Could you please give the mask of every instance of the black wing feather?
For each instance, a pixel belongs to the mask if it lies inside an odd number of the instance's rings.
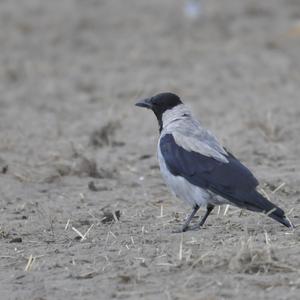
[[[164,158],[169,171],[176,176],[182,176],[191,183],[202,188],[210,189],[222,195],[227,194],[232,197],[242,190],[248,192],[253,189],[258,185],[258,182],[249,170],[230,154],[226,157],[229,163],[224,163],[212,158],[193,151],[188,151],[179,145],[177,145],[172,134],[165,134],[160,141],[160,146],[161,152]]]
[[[193,151],[188,151],[176,143],[172,134],[167,134],[160,138],[160,149],[168,169],[174,176],[182,176],[192,184],[211,191],[227,199],[237,206],[254,211],[263,211],[267,212],[273,209],[274,211],[270,216],[280,222],[287,226],[283,211],[265,198],[255,190],[258,185],[258,181],[248,169],[238,160],[228,152],[227,159],[229,163],[224,163],[212,158]]]

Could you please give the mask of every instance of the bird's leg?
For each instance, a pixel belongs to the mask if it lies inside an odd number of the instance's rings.
[[[172,231],[174,233],[179,233],[187,231],[188,228],[191,221],[199,209],[200,207],[196,204],[194,207],[192,212],[187,219],[182,227],[182,228]]]
[[[191,226],[191,230],[199,229],[202,225],[203,226],[207,218],[210,214],[214,208],[214,205],[210,204],[209,205],[208,203],[206,212],[205,214],[199,223],[192,227]]]
[[[190,223],[193,218],[199,209],[199,206],[196,204],[194,207],[193,211],[192,212],[185,222],[182,228],[182,232],[185,232],[187,230]]]

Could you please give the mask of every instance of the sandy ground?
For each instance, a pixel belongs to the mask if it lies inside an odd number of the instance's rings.
[[[203,12],[199,20],[191,21],[183,13],[183,1],[99,0],[25,0],[1,0],[0,5],[0,192],[0,248],[0,299],[210,299],[300,299],[300,235],[261,215],[238,210],[231,206],[224,216],[224,207],[215,210],[203,230],[172,235],[172,230],[180,226],[190,209],[169,194],[160,177],[155,153],[158,133],[154,115],[133,106],[137,99],[162,91],[177,92],[200,118],[232,152],[250,167],[261,181],[261,189],[286,211],[296,225],[300,223],[300,122],[300,2],[296,0],[203,1]]]

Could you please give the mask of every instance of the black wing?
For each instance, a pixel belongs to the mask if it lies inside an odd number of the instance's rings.
[[[211,157],[205,156],[197,152],[192,151],[188,151],[176,143],[172,134],[167,134],[160,139],[160,148],[162,155],[165,160],[168,170],[175,176],[182,176],[192,184],[211,191],[227,199],[237,206],[254,211],[263,211],[267,212],[275,208],[275,213],[280,219],[284,216],[284,212],[279,208],[266,199],[255,190],[259,182],[246,167],[230,153],[226,156],[228,163],[221,162]]]

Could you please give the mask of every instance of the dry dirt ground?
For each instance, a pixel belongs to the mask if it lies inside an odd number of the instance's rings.
[[[210,299],[300,299],[300,230],[291,231],[263,215],[242,211],[233,207],[216,209],[202,230],[173,235],[172,230],[180,225],[190,210],[169,194],[161,179],[155,154],[158,135],[157,125],[153,115],[133,106],[137,99],[162,91],[175,91],[192,107],[196,116],[214,132],[231,151],[251,168],[260,180],[262,190],[285,210],[296,225],[300,223],[300,122],[300,0],[203,1],[202,14],[199,19],[192,21],[183,14],[184,1],[98,0],[25,0],[1,0],[0,5],[0,201],[0,299]]]

